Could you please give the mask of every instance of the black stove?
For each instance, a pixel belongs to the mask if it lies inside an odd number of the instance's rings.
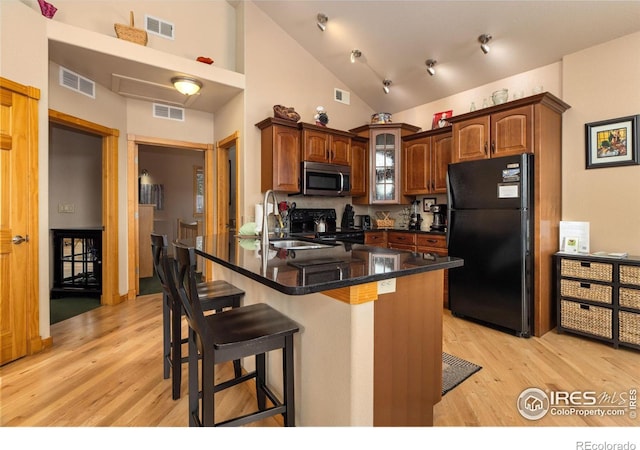
[[[337,228],[336,223],[336,213],[335,209],[326,209],[322,208],[306,209],[301,208],[293,210],[289,217],[290,223],[290,234],[301,236],[312,236],[320,241],[329,242],[337,241],[355,243],[364,243],[364,231],[360,229],[350,228]],[[325,231],[321,232],[316,232],[316,222],[321,219],[325,220]]]

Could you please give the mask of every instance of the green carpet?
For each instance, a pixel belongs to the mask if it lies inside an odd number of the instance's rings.
[[[63,297],[50,300],[50,323],[54,324],[78,315],[96,308],[100,306],[100,301],[98,298],[84,297]]]
[[[159,279],[154,269],[154,273],[152,277],[140,278],[139,281],[139,295],[146,295],[150,294],[161,293],[162,289]]]

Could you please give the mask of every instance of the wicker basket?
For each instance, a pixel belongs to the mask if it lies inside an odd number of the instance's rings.
[[[608,304],[612,304],[612,287],[608,285],[604,285],[592,283],[583,283],[576,281],[561,279],[561,296],[603,303]]]
[[[620,286],[619,291],[619,305],[624,307],[636,309],[640,310],[640,290],[625,288]]]
[[[142,45],[146,46],[148,39],[147,33],[145,30],[139,29],[134,28],[134,15],[133,11],[130,11],[130,25],[118,24],[114,24],[114,28],[118,38]]]
[[[640,345],[640,314],[635,314],[630,312],[620,311],[619,314],[619,341]]]
[[[620,265],[620,283],[625,284],[636,285],[640,285],[640,266],[634,266]]]
[[[562,259],[561,266],[561,275],[564,277],[580,278],[594,280],[612,282],[613,265],[611,264],[576,260]]]
[[[561,300],[561,326],[567,329],[581,331],[585,333],[610,339],[612,338],[612,311],[611,309],[569,301]]]
[[[375,219],[375,223],[377,228],[393,228],[393,227],[395,223],[395,219],[389,218],[390,211],[381,211],[383,212],[378,211],[377,213],[376,211],[377,218]]]

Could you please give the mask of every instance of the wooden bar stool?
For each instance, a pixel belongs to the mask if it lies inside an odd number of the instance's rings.
[[[195,272],[196,262],[194,249],[174,244],[176,263],[174,288],[183,305],[189,325],[189,426],[238,426],[279,414],[283,414],[285,426],[295,426],[293,351],[293,335],[299,331],[299,325],[265,303],[253,304],[205,316],[198,300]],[[258,411],[249,414],[216,423],[214,393],[251,379],[255,379]],[[256,370],[241,377],[215,384],[215,366],[220,363],[249,356],[255,356]],[[281,402],[266,384],[266,353],[275,350],[283,350],[283,398]],[[266,401],[267,396],[273,405],[267,409]]]
[[[163,261],[168,258],[168,236],[151,233],[151,240],[152,253],[154,266],[163,290],[163,358],[164,378],[168,379],[171,373],[172,381],[172,396],[174,400],[180,399],[181,381],[181,364],[187,362],[187,357],[182,357],[182,344],[187,343],[187,338],[182,338],[182,329],[181,318],[184,313],[180,299],[172,295],[169,283],[173,272],[166,270]],[[202,311],[221,311],[226,308],[236,308],[240,306],[240,302],[245,293],[233,285],[221,280],[209,282],[197,283],[198,297]],[[235,376],[239,378],[242,374],[239,358],[233,362]]]

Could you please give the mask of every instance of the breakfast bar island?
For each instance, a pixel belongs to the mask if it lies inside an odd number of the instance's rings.
[[[431,426],[433,422],[433,406],[440,401],[442,384],[442,303],[444,271],[464,265],[461,259],[339,242],[330,245],[301,240],[271,240],[266,248],[255,238],[205,236],[179,241],[182,245],[194,246],[197,254],[205,259],[205,273],[232,283],[246,292],[244,304],[266,302],[301,325],[294,341],[296,424],[300,426]],[[281,354],[268,354],[268,383],[275,392],[281,392]],[[253,360],[244,360],[248,370],[252,370]]]

